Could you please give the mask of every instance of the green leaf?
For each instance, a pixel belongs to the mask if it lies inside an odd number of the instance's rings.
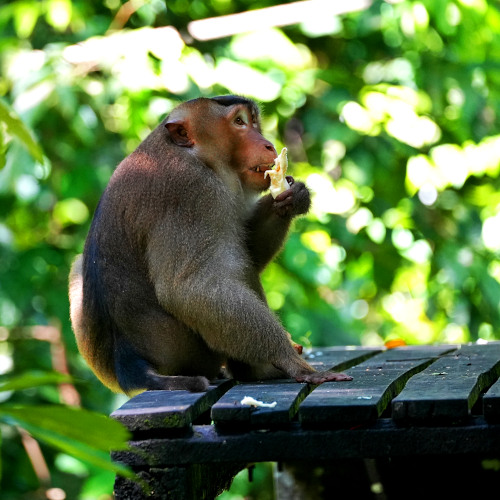
[[[9,134],[18,138],[23,145],[38,162],[44,163],[43,152],[40,146],[33,137],[29,130],[19,117],[17,117],[11,109],[0,99],[0,121],[5,123]]]
[[[11,425],[18,425],[40,440],[74,457],[88,462],[98,467],[132,478],[134,474],[127,468],[120,464],[111,462],[109,454],[111,450],[122,450],[128,448],[128,441],[130,434],[122,424],[106,416],[85,410],[60,406],[27,406],[25,407],[3,407],[0,411],[0,420]]]
[[[81,409],[55,405],[48,406],[3,407],[0,411],[0,418],[11,418],[24,427],[24,424],[36,426],[71,439],[77,440],[96,449],[105,451],[125,449],[128,447],[127,442],[130,434],[122,424],[104,415]]]
[[[2,461],[0,456],[0,481],[2,478],[2,471],[3,473],[2,466]],[[2,447],[2,435],[0,431],[0,450]]]
[[[57,384],[70,382],[72,380],[70,376],[55,372],[27,372],[18,376],[1,377],[0,382],[0,392],[7,391],[22,390],[49,384]]]
[[[16,2],[14,10],[14,25],[17,35],[21,38],[29,38],[31,35],[38,19],[40,8],[39,4],[37,2],[19,1],[21,2]]]
[[[6,152],[7,146],[4,142],[5,140],[2,128],[0,126],[0,170],[5,166],[6,162]]]

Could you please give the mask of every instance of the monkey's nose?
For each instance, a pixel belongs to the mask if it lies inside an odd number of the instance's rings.
[[[272,143],[268,142],[270,141],[265,141],[265,143],[264,144],[266,149],[273,152],[275,154],[277,154],[276,150]]]

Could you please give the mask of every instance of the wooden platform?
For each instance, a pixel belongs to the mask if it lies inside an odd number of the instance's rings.
[[[113,459],[131,465],[157,492],[150,498],[213,498],[221,488],[227,487],[233,475],[249,463],[268,461],[293,464],[295,468],[308,470],[313,466],[360,460],[367,466],[366,460],[396,461],[400,457],[414,464],[423,458],[429,463],[439,457],[437,464],[475,457],[500,460],[500,342],[484,345],[407,346],[390,349],[336,347],[313,350],[306,358],[317,368],[350,373],[354,380],[347,382],[330,382],[316,387],[285,380],[239,384],[230,380],[220,381],[204,393],[190,393],[183,391],[148,391],[133,398],[111,415],[134,432],[130,451],[113,453]],[[134,484],[118,478],[115,490],[116,500],[147,498]],[[253,407],[240,404],[245,395],[266,403],[277,403],[272,407]],[[313,498],[313,496],[296,496],[293,498]],[[411,493],[400,498],[412,498]]]

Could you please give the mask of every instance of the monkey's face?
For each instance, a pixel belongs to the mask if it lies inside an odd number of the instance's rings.
[[[232,167],[236,170],[238,174],[243,187],[253,191],[259,192],[269,188],[270,183],[270,179],[265,176],[265,172],[274,166],[274,160],[277,155],[276,151],[273,145],[262,136],[260,125],[259,117],[254,114],[252,109],[245,106],[237,106],[228,115],[226,125],[229,130],[229,137],[232,137],[231,145],[232,153],[230,162]]]
[[[204,162],[208,167],[220,172],[229,170],[237,175],[244,189],[259,192],[269,188],[270,179],[264,176],[265,171],[273,167],[277,154],[273,145],[263,137],[261,131],[259,111],[255,103],[247,99],[235,96],[224,96],[211,99],[202,98],[189,101],[175,110],[170,116],[165,125],[172,140],[176,145],[192,149],[196,157]]]

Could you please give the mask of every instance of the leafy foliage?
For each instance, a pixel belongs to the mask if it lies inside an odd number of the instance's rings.
[[[262,102],[265,134],[279,148],[288,146],[291,174],[305,180],[315,194],[311,214],[297,221],[285,250],[262,276],[270,304],[298,342],[316,344],[379,344],[398,337],[409,343],[451,342],[500,339],[500,186],[499,171],[500,47],[498,6],[485,0],[376,0],[363,10],[339,15],[332,12],[313,13],[299,23],[203,41],[193,36],[192,21],[270,6],[272,1],[227,0],[193,1],[140,0],[132,2],[83,0],[16,0],[0,5],[0,372],[21,378],[2,393],[6,407],[40,410],[38,421],[14,420],[41,439],[52,431],[42,408],[62,402],[52,371],[57,368],[55,348],[63,346],[83,407],[107,414],[121,402],[95,380],[77,353],[68,318],[67,277],[71,261],[82,249],[91,215],[115,165],[132,150],[177,102],[193,97],[231,92],[249,95]],[[3,492],[6,498],[29,498],[38,485],[15,432],[3,426]],[[100,473],[93,465],[71,462],[70,455],[82,458],[74,447],[61,453],[42,448],[56,484],[83,497],[99,490]],[[63,334],[58,345],[36,336],[35,326],[54,327]],[[49,374],[25,388],[23,374],[35,370]],[[69,414],[56,405],[62,428]],[[67,477],[81,478],[70,486]]]
[[[127,431],[119,423],[104,416],[79,409],[52,405],[48,406],[22,406],[0,409],[0,420],[13,425],[18,425],[29,432],[33,436],[75,457],[79,458],[99,467],[122,473],[131,477],[133,475],[123,466],[109,464],[109,454],[111,450],[124,449],[129,435]]]

